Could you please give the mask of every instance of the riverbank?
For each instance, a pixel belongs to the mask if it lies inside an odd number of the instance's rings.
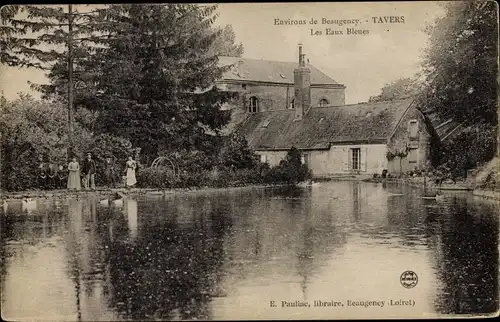
[[[365,182],[384,183],[401,184],[410,186],[415,187],[424,187],[425,184],[429,185],[433,180],[433,178],[415,177],[407,177],[403,178],[388,178],[384,179],[378,178],[374,178],[361,180]],[[473,183],[468,181],[452,183],[454,182],[445,182],[439,185],[439,190],[462,191],[473,191],[474,187]]]
[[[292,186],[288,184],[268,184],[266,185],[248,185],[244,186],[212,187],[207,186],[199,187],[161,189],[155,188],[134,188],[128,189],[123,187],[119,188],[113,188],[99,187],[95,190],[69,191],[65,189],[55,190],[40,190],[2,193],[0,199],[7,201],[30,199],[79,197],[80,196],[96,196],[104,198],[113,197],[116,193],[133,196],[150,195],[162,196],[166,195],[186,193],[224,191],[244,189],[257,189]],[[424,187],[424,177],[390,178],[383,179],[377,178],[366,178],[366,176],[350,176],[339,178],[320,178],[313,180],[313,182],[338,181],[358,181],[376,183],[402,184],[417,187]],[[469,191],[474,189],[464,183],[452,184],[448,183],[442,183],[441,190]],[[301,183],[297,186],[310,186],[310,183]]]
[[[488,190],[480,189],[476,189],[473,191],[473,195],[479,197],[500,201],[500,191],[496,190]]]
[[[489,162],[484,165],[478,169],[476,176],[476,182],[478,183],[478,187],[474,190],[473,194],[476,196],[485,198],[487,199],[500,200],[500,157],[495,157]]]
[[[177,188],[169,189],[139,188],[133,188],[129,189],[125,188],[107,188],[99,187],[95,190],[69,191],[65,189],[57,190],[43,190],[29,191],[6,193],[2,193],[0,199],[7,202],[11,201],[29,199],[68,198],[66,197],[95,196],[106,198],[111,197],[118,193],[123,195],[138,196],[150,195],[161,196],[176,194],[192,193],[199,192],[231,191],[247,189],[257,189],[281,187],[287,187],[292,186],[287,184],[276,184],[272,185],[250,185],[246,186],[218,187]]]
[[[472,181],[464,181],[466,182],[448,183],[442,183],[439,188],[440,190],[447,191],[472,191],[473,195],[479,197],[495,200],[500,200],[500,190],[489,189],[477,188]],[[424,181],[423,177],[412,177],[410,178],[389,178],[385,179],[385,182],[395,184],[405,184],[414,187],[424,187]],[[383,182],[382,179],[371,179],[367,180],[362,181],[369,182]],[[426,180],[430,180],[429,178]]]
[[[292,186],[287,184],[269,184],[267,185],[253,185],[241,186],[219,187],[203,187],[181,188],[164,189],[146,188],[111,188],[99,187],[95,190],[81,191],[69,191],[65,189],[57,190],[41,190],[6,193],[2,193],[0,199],[7,202],[16,200],[31,199],[65,198],[69,197],[94,196],[105,198],[113,197],[116,193],[125,195],[138,196],[150,195],[159,196],[188,193],[201,192],[230,191],[246,189],[256,189]],[[350,177],[348,178],[335,178],[315,180],[315,182],[336,181],[359,181],[375,183],[401,184],[416,187],[424,187],[424,177],[390,178],[383,179],[377,178]],[[457,182],[456,184],[450,183],[443,183],[440,188],[441,190],[454,191],[473,191],[473,195],[490,199],[500,200],[500,191],[479,189],[474,189],[471,183],[463,182]],[[298,186],[309,186],[310,184],[303,184]]]

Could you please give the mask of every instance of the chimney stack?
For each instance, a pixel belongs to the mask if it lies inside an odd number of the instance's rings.
[[[310,78],[310,69],[306,67],[305,62],[304,56],[305,56],[302,52],[302,44],[299,44],[299,65],[294,71],[294,93],[295,99],[294,103],[295,109],[295,120],[301,120],[304,114],[307,112],[311,105]]]
[[[299,44],[299,66],[303,66],[303,57],[302,48],[302,44]]]

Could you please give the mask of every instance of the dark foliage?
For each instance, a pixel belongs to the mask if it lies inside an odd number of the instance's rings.
[[[258,162],[252,163],[247,167],[225,167],[217,168],[215,167],[211,170],[206,170],[201,167],[194,171],[190,171],[182,170],[177,176],[168,170],[148,168],[141,172],[138,179],[139,184],[143,187],[156,188],[180,188],[203,187],[220,187],[243,186],[251,184],[296,184],[311,178],[308,167],[301,163],[301,153],[293,147],[288,153],[285,159],[277,166],[271,167],[267,164]],[[238,151],[232,155],[240,156],[246,153]],[[251,156],[254,154],[250,151],[244,150]],[[196,169],[192,166],[191,170]],[[243,147],[247,144],[243,143]]]
[[[426,80],[420,105],[436,112],[442,122],[452,118],[457,124],[463,124],[463,131],[452,140],[443,143],[433,140],[433,165],[440,164],[460,174],[491,159],[496,149],[495,145],[496,135],[494,128],[498,124],[497,105],[498,41],[498,20],[496,3],[491,1],[444,2],[445,15],[428,28],[430,42],[423,66]]]

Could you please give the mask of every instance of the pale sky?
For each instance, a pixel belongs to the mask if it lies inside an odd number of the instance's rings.
[[[286,61],[297,61],[298,50],[297,45],[302,42],[304,52],[310,63],[338,82],[346,86],[346,104],[367,101],[370,96],[379,94],[381,87],[385,84],[402,77],[408,77],[419,71],[419,65],[428,37],[423,31],[424,27],[443,13],[437,2],[413,2],[307,3],[235,3],[219,4],[217,25],[232,25],[238,42],[242,42],[244,46],[244,57],[260,59]],[[22,70],[2,66],[0,76],[0,88],[8,99],[15,99],[18,92],[28,92],[38,98],[38,93],[32,93],[27,82],[43,83],[47,82],[43,72],[36,70]],[[323,17],[329,20],[360,20],[361,24],[340,26],[333,24],[322,24]],[[374,23],[372,17],[389,17],[391,16],[404,17],[404,23],[397,23],[394,17],[393,23]],[[306,20],[307,25],[275,25],[275,19],[286,20]],[[346,28],[369,30],[368,35],[346,35]],[[343,31],[343,35],[325,35],[325,28]],[[311,35],[311,29],[322,31],[322,35]],[[311,19],[319,20],[317,25],[308,24]]]

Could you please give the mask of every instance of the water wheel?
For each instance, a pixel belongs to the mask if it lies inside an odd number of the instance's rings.
[[[179,174],[179,169],[176,163],[173,159],[170,158],[165,156],[162,156],[157,158],[152,162],[151,167],[153,169],[157,171],[167,171],[168,174],[174,177],[178,176]]]

